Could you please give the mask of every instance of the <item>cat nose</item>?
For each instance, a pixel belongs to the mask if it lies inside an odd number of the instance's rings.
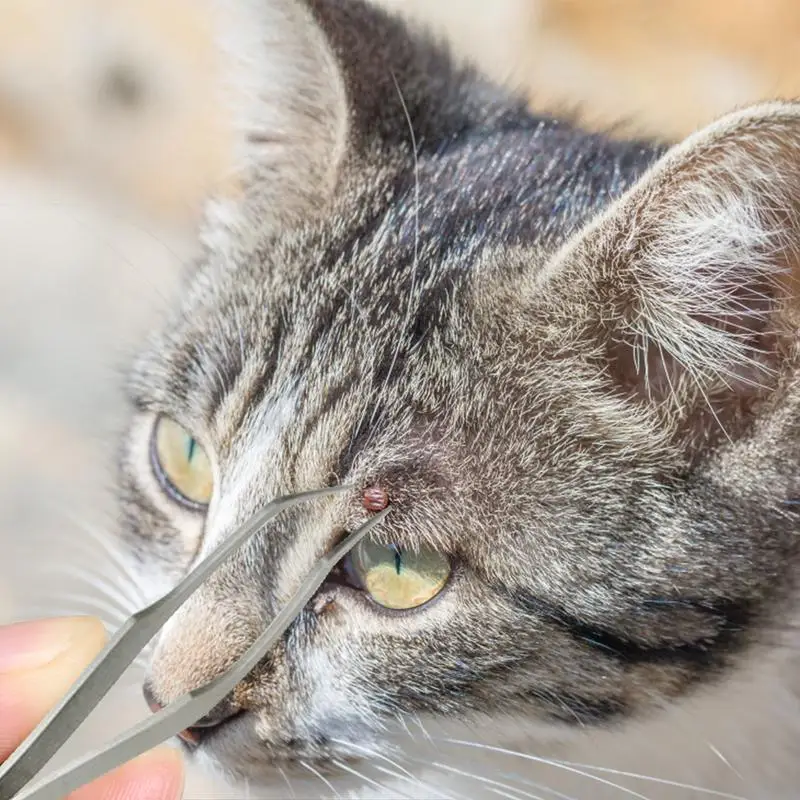
[[[142,687],[144,698],[151,712],[155,713],[161,710],[163,707],[157,700],[149,682],[145,681]]]
[[[235,705],[231,698],[226,698],[206,715],[191,726],[178,734],[179,738],[187,744],[194,746],[199,745],[204,735],[228,721],[241,714],[242,710]],[[142,689],[146,702],[153,713],[160,711],[163,707],[157,699],[149,682],[144,682]]]

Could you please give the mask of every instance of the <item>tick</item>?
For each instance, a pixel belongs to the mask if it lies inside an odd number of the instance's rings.
[[[374,512],[379,512],[388,507],[389,503],[388,493],[382,488],[378,486],[373,486],[364,490],[362,496],[362,505],[367,511]]]

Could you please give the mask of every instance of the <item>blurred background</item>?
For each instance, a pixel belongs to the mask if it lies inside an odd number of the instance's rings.
[[[228,179],[231,134],[214,101],[215,61],[208,21],[199,0],[1,0],[0,5],[0,549],[0,623],[41,614],[97,613],[113,628],[138,605],[137,590],[119,572],[114,551],[113,454],[123,413],[119,380],[134,347],[169,302],[182,266],[194,249],[192,230],[204,193]],[[768,98],[800,95],[800,70],[795,65],[800,23],[800,4],[787,0],[481,0],[375,0],[436,30],[493,77],[525,92],[534,107],[577,114],[588,126],[674,139],[734,107]],[[146,713],[134,674],[75,741],[66,756],[107,738]],[[201,776],[192,776],[186,795],[191,800],[237,796]]]

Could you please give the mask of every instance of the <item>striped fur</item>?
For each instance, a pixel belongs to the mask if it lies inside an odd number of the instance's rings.
[[[782,653],[796,613],[797,514],[787,501],[798,495],[797,261],[800,107],[784,103],[733,114],[673,148],[585,133],[567,121],[542,117],[451,60],[443,48],[356,0],[265,0],[271,28],[247,28],[244,89],[241,199],[210,199],[203,257],[187,277],[180,304],[139,360],[130,381],[134,418],[120,464],[124,530],[145,575],[166,586],[272,496],[341,481],[384,486],[396,507],[380,537],[407,546],[424,543],[450,553],[457,566],[447,590],[416,613],[383,612],[357,592],[331,582],[235,697],[248,713],[209,739],[201,751],[236,776],[269,782],[277,766],[302,759],[327,763],[391,745],[394,719],[419,713],[448,726],[483,718],[496,736],[529,749],[587,734],[600,750],[629,731],[663,730],[668,713],[713,695],[715,708],[759,659]],[[149,680],[163,702],[216,676],[245,650],[318,555],[365,517],[357,493],[279,518],[176,616],[158,642]],[[172,415],[193,432],[212,455],[216,494],[204,519],[178,508],[157,489],[147,458],[151,423],[160,414]],[[273,80],[295,87],[292,111],[268,104],[288,102]],[[318,67],[313,91],[302,92],[310,64]]]

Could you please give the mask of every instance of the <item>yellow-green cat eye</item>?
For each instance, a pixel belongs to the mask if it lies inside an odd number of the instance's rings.
[[[450,574],[450,562],[446,556],[430,548],[422,548],[416,551],[398,549],[393,546],[387,547],[366,539],[357,545],[352,554],[351,563],[361,586],[379,605],[396,610],[406,610],[420,606],[432,599],[442,591]]]
[[[153,435],[152,456],[156,473],[165,489],[178,500],[192,506],[206,506],[211,498],[213,487],[212,469],[207,453],[190,433],[175,421],[167,417],[159,417]]]

